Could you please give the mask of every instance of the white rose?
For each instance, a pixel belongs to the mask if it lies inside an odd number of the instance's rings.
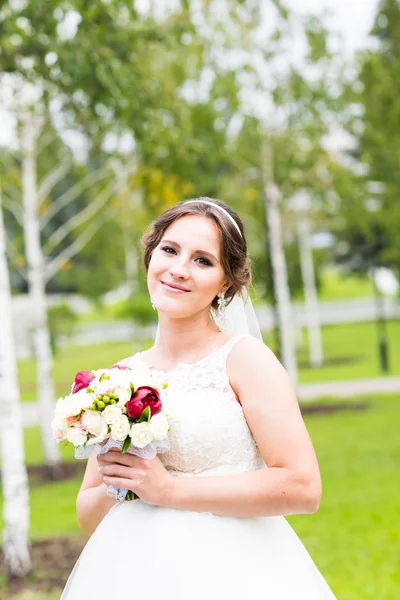
[[[120,386],[115,389],[114,393],[118,396],[120,406],[125,406],[125,405],[130,399],[132,394],[131,387],[128,388]]]
[[[96,394],[101,395],[107,395],[110,391],[112,394],[113,386],[109,380],[104,380],[100,382],[96,382],[95,386],[92,386]]]
[[[162,440],[166,438],[168,433],[169,428],[168,421],[165,414],[159,413],[150,418],[149,426],[155,440]]]
[[[123,414],[120,418],[111,425],[111,438],[115,440],[120,442],[124,441],[129,433],[130,429],[130,424],[128,418]]]
[[[65,418],[65,410],[64,406],[65,406],[64,398],[59,398],[55,406],[54,413],[54,418]]]
[[[63,432],[65,434],[69,427],[67,422],[65,418],[60,414],[55,413],[54,417],[51,424],[52,431],[54,432],[58,430]]]
[[[148,445],[154,438],[148,422],[145,421],[141,423],[134,423],[131,428],[130,432],[130,436],[132,441],[132,445],[137,447],[142,448]]]
[[[111,380],[114,386],[121,386],[129,388],[130,384],[130,372],[125,370],[116,369],[112,369],[110,372]]]
[[[102,375],[104,374],[108,374],[108,370],[106,369],[98,369],[96,370],[92,370],[91,373],[95,378],[95,379],[99,380]]]
[[[92,404],[96,396],[94,393],[87,392],[86,388],[82,389],[78,392],[72,395],[74,397],[75,401],[79,401],[81,406],[81,409],[85,409],[89,408]]]
[[[83,414],[82,418],[82,422],[87,428],[89,433],[96,437],[88,439],[87,445],[93,445],[101,442],[107,437],[108,431],[108,426],[106,422],[103,417],[101,412],[97,411],[88,410]]]
[[[103,410],[102,414],[107,424],[111,425],[117,421],[122,415],[122,409],[119,407],[115,405],[107,405],[105,409]]]
[[[51,423],[52,432],[53,434],[53,438],[58,442],[66,439],[66,433],[69,427],[67,421],[63,416],[59,414],[55,414],[53,419]]]
[[[70,442],[75,446],[79,446],[85,443],[87,439],[87,435],[80,430],[81,429],[76,428],[72,427],[74,428],[69,428],[66,433],[66,439]]]
[[[61,414],[66,418],[72,416],[76,416],[80,414],[82,410],[82,403],[80,395],[76,394],[71,394],[65,398],[62,408]]]

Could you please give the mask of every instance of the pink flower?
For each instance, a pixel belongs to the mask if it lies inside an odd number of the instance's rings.
[[[77,373],[75,377],[74,383],[72,388],[72,392],[73,394],[80,391],[80,390],[88,387],[90,383],[94,378],[94,376],[86,370]]]
[[[110,370],[116,368],[122,370],[126,370],[124,369],[132,370],[129,367],[121,365],[116,364],[112,366],[107,370]]]
[[[84,413],[82,412],[79,417],[73,416],[68,417],[66,420],[69,426],[72,427],[79,429],[81,432],[86,434],[88,431],[86,425],[82,422],[82,418]]]
[[[150,414],[152,416],[158,413],[162,410],[162,403],[158,391],[153,388],[146,386],[142,386],[137,389],[125,406],[128,417],[138,420],[143,410],[148,406],[150,407]]]
[[[60,430],[55,430],[54,433],[54,437],[57,442],[61,441],[65,439],[65,437],[64,433]]]

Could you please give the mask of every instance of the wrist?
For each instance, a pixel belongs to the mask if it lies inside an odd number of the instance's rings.
[[[179,484],[179,477],[170,475],[165,488],[162,501],[162,506],[172,508],[174,508],[178,490]]]

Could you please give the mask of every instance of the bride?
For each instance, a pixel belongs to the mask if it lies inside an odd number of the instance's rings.
[[[152,304],[158,313],[159,329],[155,346],[119,363],[145,370],[167,383],[173,418],[169,431],[170,450],[150,460],[112,450],[100,456],[90,456],[77,501],[77,515],[81,527],[91,537],[72,571],[61,600],[79,600],[84,598],[140,600],[246,600],[253,597],[268,600],[335,600],[331,591],[284,515],[316,512],[321,499],[321,482],[317,461],[289,377],[272,352],[254,334],[254,323],[247,328],[242,298],[251,278],[245,235],[240,217],[222,201],[200,198],[178,203],[163,213],[144,237],[144,261]],[[110,484],[134,491],[140,498],[133,501],[118,501],[106,493]]]

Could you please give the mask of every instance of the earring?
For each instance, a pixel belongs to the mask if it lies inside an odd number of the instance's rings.
[[[153,310],[156,310],[155,306],[152,299],[151,300],[151,305]]]
[[[225,292],[222,292],[220,297],[218,299],[218,303],[217,316],[220,326],[221,329],[224,329],[226,324],[225,321],[225,313],[228,302],[225,297]]]

